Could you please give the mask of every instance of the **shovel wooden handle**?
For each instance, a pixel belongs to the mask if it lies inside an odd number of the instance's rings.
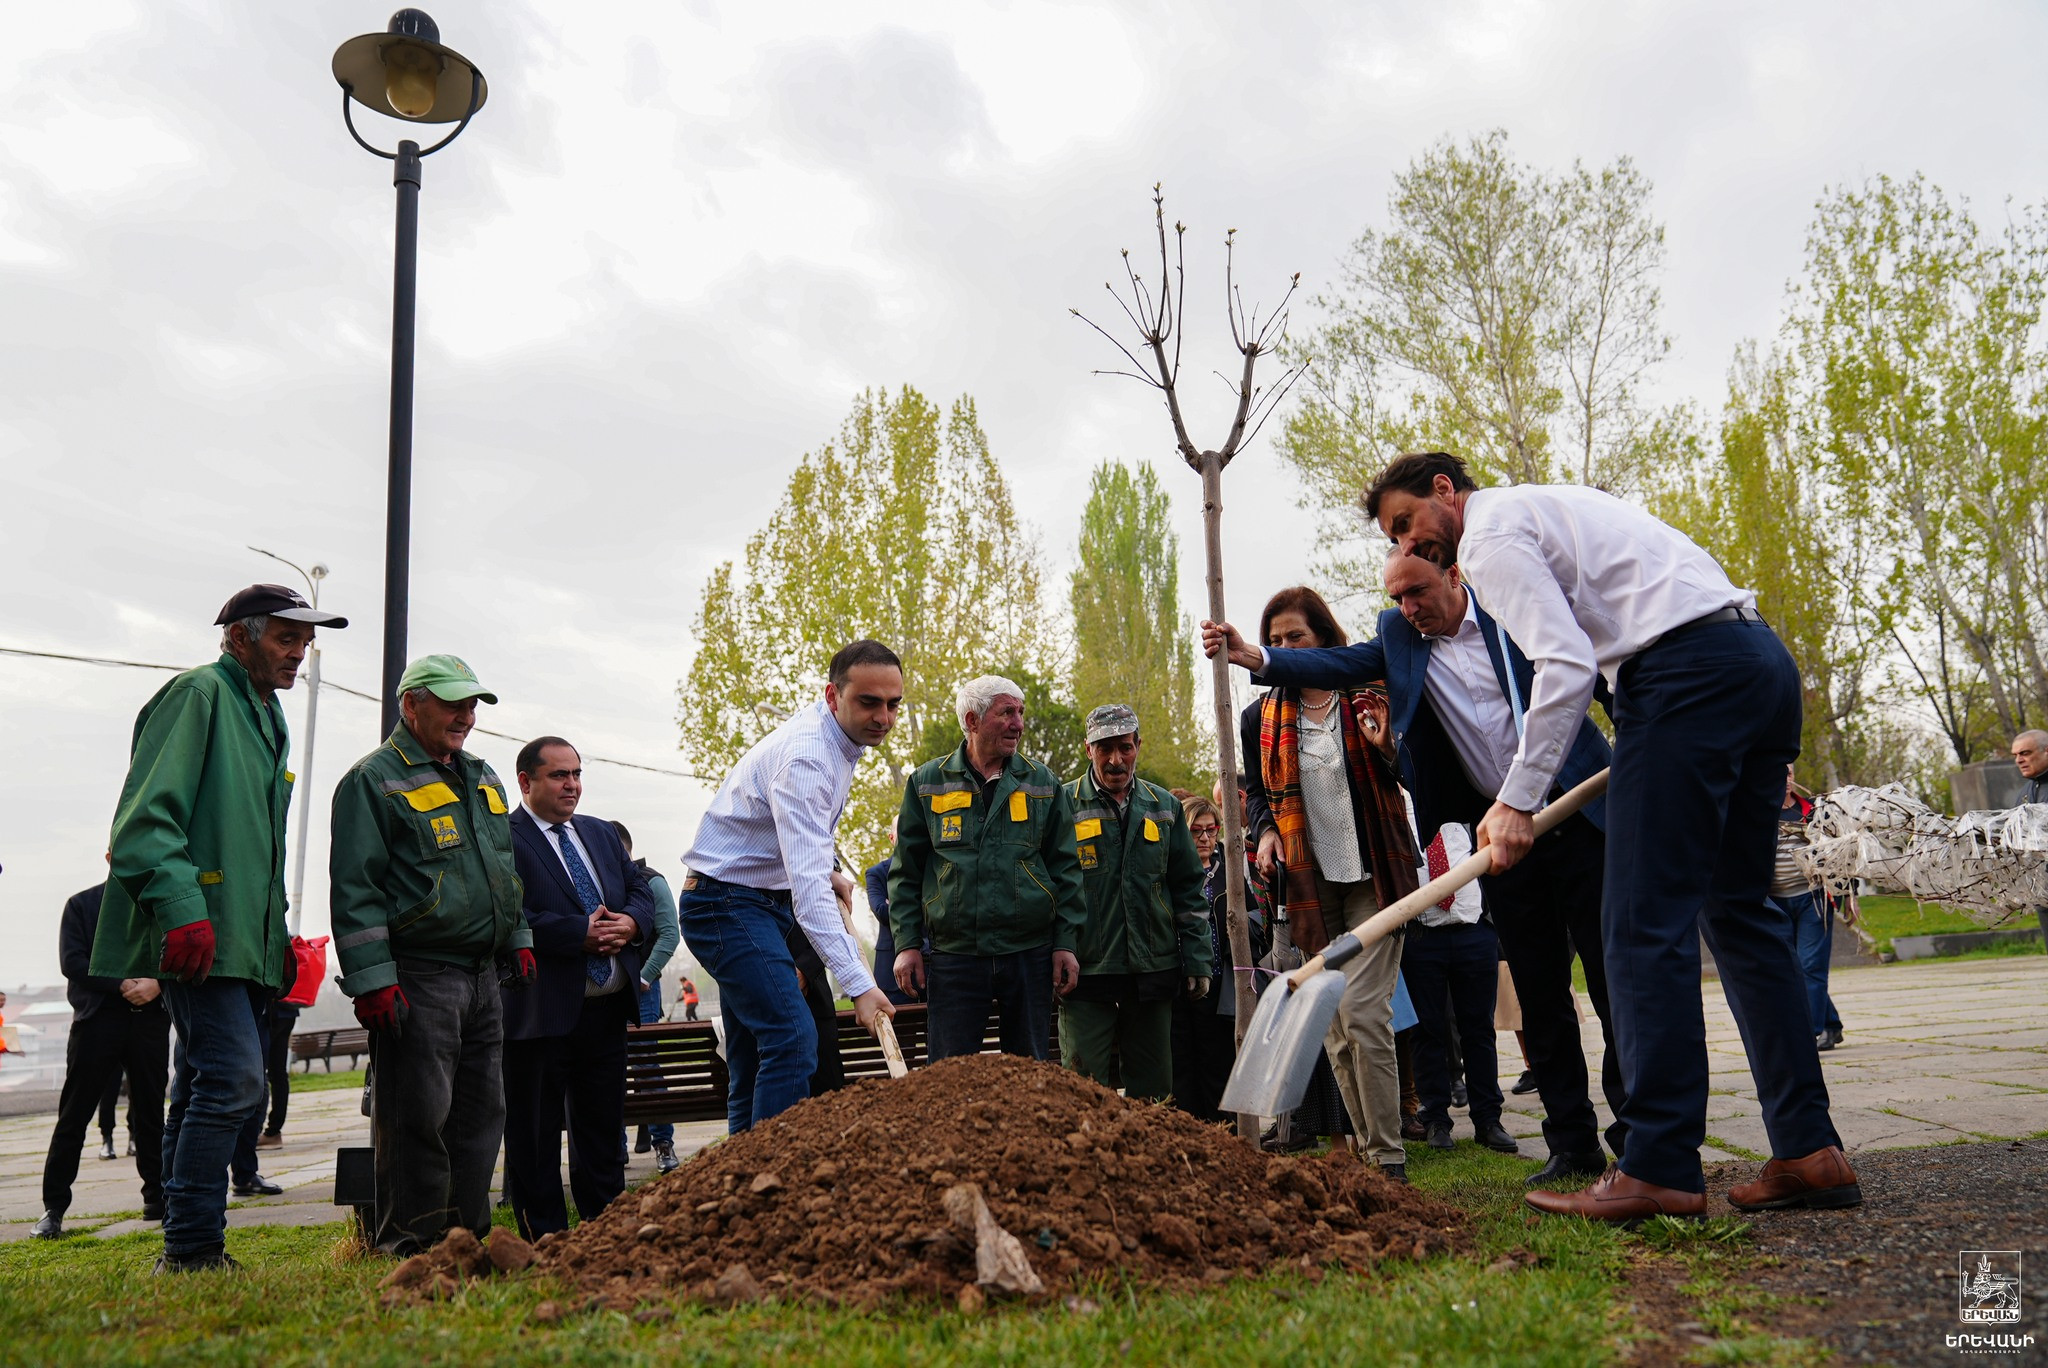
[[[1492,853],[1482,848],[1396,903],[1378,912],[1355,930],[1332,941],[1326,949],[1286,976],[1290,989],[1299,989],[1306,981],[1327,968],[1335,968],[1421,914],[1426,909],[1491,871]],[[1538,839],[1606,790],[1610,771],[1604,768],[1537,813],[1532,824]]]
[[[894,1078],[906,1077],[909,1071],[893,1028],[893,1023],[888,1013],[878,1013],[875,1019],[876,1034],[882,1049],[890,1076]]]

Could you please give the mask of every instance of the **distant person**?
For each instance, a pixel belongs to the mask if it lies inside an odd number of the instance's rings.
[[[628,855],[644,876],[654,900],[654,936],[639,971],[638,1022],[642,1025],[656,1024],[666,1019],[661,980],[666,966],[680,944],[680,933],[673,893],[665,877],[645,860],[635,858],[631,834],[624,824],[615,820],[611,823]],[[639,1126],[634,1152],[655,1154],[658,1174],[670,1172],[681,1163],[674,1153],[674,1127],[672,1123],[652,1123]]]
[[[697,986],[691,978],[685,976],[681,979],[679,987],[685,1011],[684,1020],[690,1022],[699,1021],[700,994]]]
[[[639,1020],[640,965],[654,941],[655,901],[646,878],[609,821],[577,814],[583,791],[581,753],[563,737],[545,736],[527,742],[516,759],[522,802],[509,819],[526,920],[531,928],[539,975],[530,990],[505,992],[506,1184],[520,1232],[528,1240],[569,1228],[561,1172],[561,1133],[568,1132],[569,1191],[581,1220],[592,1220],[624,1190],[623,1118],[626,1087],[626,1030]]]
[[[257,1150],[282,1148],[282,1129],[288,1114],[291,1089],[290,1075],[291,1041],[301,1010],[300,1006],[280,1000],[272,1004],[269,1027],[269,1048],[266,1060],[267,1091],[269,1099],[267,1121],[254,1146]]]
[[[345,773],[333,796],[330,911],[341,986],[370,1035],[375,1197],[373,1241],[381,1251],[401,1258],[433,1246],[457,1225],[483,1238],[491,1225],[489,1186],[506,1129],[503,1071],[504,1018],[500,982],[531,984],[537,971],[514,864],[506,787],[488,764],[465,750],[479,702],[497,703],[464,661],[443,653],[413,660],[399,680],[401,720],[384,742]]]
[[[1802,867],[1798,857],[1810,844],[1806,829],[1814,805],[1798,792],[1790,765],[1786,773],[1770,899],[1788,917],[1787,931],[1805,977],[1811,1030],[1817,1051],[1830,1051],[1844,1040],[1841,1019],[1828,991],[1834,907],[1827,894]],[[1846,919],[1852,922],[1855,915],[1853,893],[1846,902]]]
[[[289,732],[277,691],[291,688],[318,627],[345,627],[346,618],[312,609],[294,590],[256,584],[232,596],[215,620],[223,630],[220,659],[174,677],[137,715],[129,766],[110,836],[110,872],[90,961],[91,976],[108,979],[159,978],[177,1037],[176,1068],[162,1144],[165,1205],[164,1250],[157,1267],[172,1272],[233,1268],[224,1243],[229,1161],[244,1122],[262,1104],[263,1070],[259,1016],[288,974],[284,837],[290,793]]]
[[[1087,908],[1078,939],[1079,978],[1062,996],[1059,1037],[1064,1065],[1108,1087],[1120,1081],[1127,1097],[1163,1101],[1174,1089],[1171,1050],[1174,1001],[1208,999],[1215,972],[1202,865],[1180,804],[1163,788],[1136,775],[1142,741],[1138,715],[1128,704],[1105,704],[1090,711],[1086,720],[1087,772],[1064,786]]]
[[[834,654],[823,700],[789,718],[747,752],[719,787],[684,858],[689,868],[679,912],[684,938],[696,960],[718,983],[729,1070],[728,1127],[738,1134],[806,1099],[817,1064],[815,1030],[797,981],[787,937],[799,925],[842,988],[853,997],[857,1020],[873,1033],[875,1016],[895,1011],[873,978],[837,908],[833,840],[859,758],[892,731],[904,698],[901,661],[882,643],[860,639]]]
[[[60,964],[74,1015],[66,1047],[66,1069],[54,1128],[43,1171],[43,1215],[30,1232],[35,1238],[50,1239],[63,1235],[62,1220],[70,1204],[85,1135],[108,1085],[118,1088],[124,1070],[130,1078],[129,1134],[133,1140],[145,1221],[164,1220],[161,1152],[171,1024],[155,977],[109,978],[90,974],[90,958],[106,886],[104,882],[70,897],[62,911],[59,933]],[[104,1150],[113,1149],[110,1124]]]
[[[1214,801],[1196,795],[1181,800],[1189,834],[1204,868],[1203,892],[1208,909],[1208,928],[1214,972],[1209,993],[1201,998],[1178,997],[1173,1004],[1171,1049],[1174,1104],[1202,1120],[1225,1121],[1219,1102],[1236,1059],[1236,986],[1229,956],[1227,868],[1223,851],[1221,815]],[[1251,862],[1245,858],[1244,888],[1251,963],[1256,964],[1269,950],[1265,894]]]
[[[1042,1060],[1049,1054],[1055,994],[1065,995],[1076,982],[1084,908],[1072,802],[1050,769],[1018,752],[1027,721],[1022,686],[1000,676],[986,675],[961,684],[954,700],[964,737],[959,749],[921,765],[907,780],[897,821],[897,851],[889,875],[889,912],[897,948],[893,970],[898,987],[927,1001],[927,1053],[930,1061],[981,1052],[992,1008],[1003,1053]]]
[[[2022,804],[2048,803],[2048,731],[2035,729],[2024,732],[2014,738],[2009,749],[2025,783],[2020,798]],[[2048,942],[2048,905],[2036,909],[2037,920],[2043,932],[2044,942]]]
[[[103,1161],[113,1160],[119,1157],[114,1140],[117,1113],[122,1087],[122,1076],[118,1072],[109,1078],[98,1108],[98,1126],[102,1139],[98,1158]],[[131,1135],[127,1151],[131,1157],[134,1152],[134,1143]]]

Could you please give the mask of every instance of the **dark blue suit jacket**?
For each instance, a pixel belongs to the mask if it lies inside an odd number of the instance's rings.
[[[1252,682],[1284,687],[1338,688],[1385,680],[1401,778],[1415,804],[1418,828],[1430,835],[1449,822],[1477,823],[1493,800],[1472,788],[1450,739],[1426,697],[1425,681],[1431,643],[1393,607],[1381,612],[1376,639],[1335,648],[1269,649],[1267,670]],[[1519,696],[1526,704],[1533,686],[1534,666],[1474,599],[1475,613],[1504,698],[1507,694],[1508,669],[1512,667]],[[1611,746],[1588,717],[1583,722],[1556,779],[1567,790],[1609,764]],[[1584,816],[1604,830],[1603,797],[1585,806]]]
[[[545,833],[521,804],[510,814],[516,870],[523,884],[523,910],[532,931],[538,974],[536,982],[524,988],[502,987],[505,1039],[520,1040],[566,1035],[575,1027],[582,1011],[587,958],[583,946],[589,922],[566,870]],[[610,822],[577,814],[570,822],[592,860],[592,871],[606,907],[634,919],[639,933],[617,955],[619,969],[628,979],[623,991],[637,1002],[639,969],[653,934],[654,900],[644,874],[629,858]],[[629,1020],[638,1021],[637,1010],[626,1013]]]

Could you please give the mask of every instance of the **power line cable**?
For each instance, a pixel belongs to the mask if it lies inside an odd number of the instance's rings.
[[[108,667],[137,668],[181,674],[190,667],[107,657],[91,656],[0,646],[0,655],[56,660]],[[721,781],[701,774],[619,760],[597,755],[583,755],[585,761],[674,777],[681,777],[715,785]],[[318,686],[381,706],[381,700],[376,696],[323,678]],[[520,744],[530,739],[479,726],[472,729],[482,734]]]

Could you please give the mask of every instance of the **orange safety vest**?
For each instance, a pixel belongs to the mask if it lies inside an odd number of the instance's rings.
[[[693,982],[686,979],[682,982],[683,1001],[687,1005],[693,1005],[698,1004],[699,1000],[698,992]]]

